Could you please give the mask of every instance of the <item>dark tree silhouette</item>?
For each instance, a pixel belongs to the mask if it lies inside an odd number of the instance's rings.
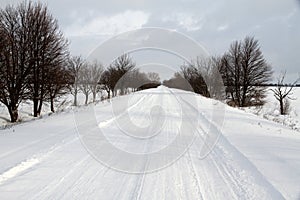
[[[117,93],[117,90],[120,90],[120,94],[123,95],[125,92],[126,85],[124,81],[124,83],[121,82],[126,80],[125,79],[121,79],[125,74],[131,71],[135,68],[135,64],[132,59],[128,54],[124,54],[120,56],[109,66],[108,70],[110,74],[111,84],[110,84],[113,88],[112,92],[114,97]]]
[[[67,94],[70,89],[70,85],[71,75],[70,71],[65,67],[59,66],[57,66],[57,68],[54,69],[54,67],[49,73],[48,80],[46,81],[47,99],[48,101],[49,99],[50,103],[51,112],[55,112],[54,103],[56,98],[61,96]],[[58,67],[59,67],[59,69],[57,69]]]
[[[294,88],[300,80],[300,77],[291,84],[288,85],[284,84],[284,80],[286,75],[286,71],[280,74],[277,79],[277,84],[275,88],[270,90],[272,91],[274,96],[279,103],[280,107],[280,113],[281,115],[285,115],[288,114],[289,100],[293,100],[292,99],[291,95]]]
[[[253,105],[260,105],[264,103],[263,99],[265,98],[266,87],[262,87],[271,80],[272,72],[270,65],[266,62],[260,49],[258,41],[251,37],[247,37],[242,41],[236,41],[231,44],[230,49],[223,57],[222,62],[223,66],[222,68],[223,78],[225,75],[225,83],[227,87],[227,92],[230,92],[231,102],[235,105],[241,107]]]
[[[20,23],[21,19],[25,20],[25,16],[29,14],[23,9],[24,5],[21,5],[16,8],[8,6],[4,9],[0,9],[0,100],[7,108],[11,118],[11,122],[16,122],[18,119],[18,107],[20,103],[23,99],[28,97],[28,92],[26,89],[26,81],[31,73],[31,69],[28,64],[28,53],[27,55],[29,39],[26,35],[25,28],[26,28],[24,24]]]
[[[23,99],[32,99],[34,106],[33,110],[34,116],[38,116],[41,110],[43,102],[47,97],[49,92],[46,88],[47,82],[51,80],[53,70],[59,70],[68,54],[67,47],[67,43],[58,27],[57,22],[48,11],[46,6],[43,6],[41,3],[26,2],[18,4],[16,7],[10,5],[5,8],[0,10],[0,38],[1,42],[0,57],[1,84],[0,99],[3,104],[7,106],[12,122],[18,121],[18,106]]]
[[[111,76],[112,76],[109,70],[105,70],[102,74],[100,79],[100,83],[102,87],[102,89],[103,89],[107,92],[108,96],[108,99],[112,98],[111,97],[111,91],[112,91],[114,86],[112,85]]]
[[[46,88],[47,80],[51,73],[50,73],[53,69],[57,70],[61,69],[59,66],[63,65],[68,55],[67,46],[67,42],[64,37],[62,33],[59,29],[57,22],[49,12],[46,6],[45,6],[40,3],[34,3],[30,2],[27,4],[21,4],[21,10],[24,9],[27,15],[26,19],[28,23],[24,23],[26,28],[25,37],[29,38],[28,50],[29,60],[29,67],[32,69],[29,79],[28,89],[30,90],[30,98],[33,102],[33,113],[36,118],[39,114],[40,115],[43,103],[47,96],[47,92]]]
[[[193,91],[204,96],[209,97],[209,94],[208,89],[203,77],[203,73],[201,71],[197,66],[199,66],[196,64],[191,62],[189,64],[181,66],[181,73],[186,81],[188,81],[191,86],[193,89]]]
[[[193,91],[194,93],[194,89],[190,83],[187,79],[183,77],[181,72],[176,72],[171,79],[163,81],[163,85],[168,87],[173,88],[189,91]]]

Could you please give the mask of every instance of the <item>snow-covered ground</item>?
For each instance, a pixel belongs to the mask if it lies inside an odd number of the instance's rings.
[[[19,122],[17,123],[27,122],[32,120],[36,120],[37,119],[33,117],[33,105],[31,100],[27,100],[23,102],[22,102],[19,107]],[[72,109],[73,101],[73,97],[71,94],[67,94],[60,97],[55,101],[55,111],[59,113],[61,112],[68,111]],[[12,124],[10,122],[10,117],[6,107],[2,104],[0,102],[0,130],[4,129],[8,126],[9,128]],[[41,116],[38,118],[44,118],[48,116],[53,114],[50,109],[50,103],[48,102],[44,102],[42,109]],[[82,93],[78,93],[78,105],[80,106],[84,105],[85,97]],[[100,101],[101,97],[101,94],[99,93],[96,98],[96,101]],[[90,94],[88,103],[92,103],[92,95],[91,96]]]
[[[163,87],[142,91],[131,95],[114,98],[113,102],[103,102],[96,104],[95,111],[97,126],[86,126],[91,119],[84,115],[90,107],[83,107],[36,120],[14,126],[0,131],[0,199],[300,199],[300,136],[298,132],[288,127],[236,108],[225,106],[225,116],[223,124],[215,124],[212,119],[214,111],[222,117],[222,110],[219,102],[187,92]],[[82,127],[90,131],[100,128],[104,131],[109,141],[120,149],[131,153],[148,152],[168,146],[178,134],[184,138],[194,131],[199,133],[191,145],[178,160],[154,172],[132,174],[113,169],[121,163],[136,169],[140,166],[148,167],[154,165],[147,158],[144,162],[134,162],[126,157],[122,157],[118,154],[109,155],[115,166],[107,167],[96,160],[94,155],[89,154],[78,134]],[[141,126],[151,120],[152,115],[158,118],[152,119],[158,127],[163,122],[160,131],[160,135],[156,135],[147,142],[124,136],[116,122],[132,121]],[[205,130],[221,131],[222,133],[212,151],[203,160],[199,155],[204,143],[202,139],[206,136]],[[126,115],[117,107],[128,100],[129,104]],[[158,156],[156,162],[162,162],[174,155],[170,154]],[[103,154],[110,153],[100,141],[98,145]],[[163,111],[155,110],[149,118],[152,106],[160,106]],[[180,142],[173,144],[174,152],[182,147]],[[81,126],[74,118],[83,115]],[[163,113],[164,118],[160,120],[158,113]],[[180,129],[183,123],[187,129]],[[113,104],[115,113],[111,113]],[[124,123],[124,128],[131,128]],[[195,123],[199,118],[200,124]],[[216,129],[209,129],[216,126]]]
[[[291,129],[296,130],[300,132],[300,88],[296,87],[292,90],[289,101],[290,103],[290,107],[288,115],[280,115],[279,104],[279,103],[275,98],[273,93],[271,90],[272,87],[270,87],[267,92],[266,102],[265,106],[248,108],[244,109],[248,112],[250,112],[260,116],[266,119],[277,122],[278,123],[291,128]]]

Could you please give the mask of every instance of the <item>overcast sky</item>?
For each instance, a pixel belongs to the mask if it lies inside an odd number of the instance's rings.
[[[295,79],[300,71],[300,0],[294,0],[190,0],[93,0],[51,0],[47,1],[43,0],[42,2],[46,2],[50,10],[58,20],[60,27],[70,41],[70,47],[72,54],[86,56],[101,43],[106,40],[119,33],[144,27],[158,27],[172,29],[187,35],[203,45],[210,54],[217,55],[221,54],[228,49],[231,41],[243,39],[246,35],[253,36],[260,41],[261,47],[266,59],[273,67],[275,74],[283,70],[287,70],[289,81]],[[18,2],[10,0],[1,0],[1,8],[9,2]]]

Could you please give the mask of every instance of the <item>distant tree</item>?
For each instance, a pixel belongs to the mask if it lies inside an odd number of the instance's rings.
[[[100,87],[101,75],[103,72],[103,68],[102,64],[101,64],[96,61],[95,62],[89,65],[90,75],[90,80],[89,84],[91,92],[93,95],[93,102],[97,101],[96,100],[96,96],[98,92],[99,92],[101,88]]]
[[[181,66],[181,74],[182,74],[184,79],[189,82],[189,83],[193,89],[194,92],[200,94],[204,96],[209,97],[209,93],[208,90],[207,85],[204,80],[203,76],[203,72],[200,65],[199,66],[198,60],[198,58],[196,63],[192,61],[189,63]]]
[[[172,88],[174,88],[189,91],[194,91],[193,88],[190,83],[187,79],[183,77],[182,73],[178,72],[176,72],[171,79],[167,80],[164,80],[162,84],[167,87]]]
[[[88,102],[89,96],[92,92],[90,85],[91,78],[92,76],[92,72],[87,63],[85,63],[82,67],[80,71],[79,72],[79,78],[78,83],[79,88],[85,96],[85,103],[87,106]]]
[[[116,85],[121,77],[122,77],[122,73],[115,67],[111,65],[109,65],[111,66],[107,69],[109,77],[109,82],[108,82],[111,92],[111,96],[113,97],[117,95],[117,90]]]
[[[105,70],[102,74],[100,79],[100,83],[102,87],[102,89],[103,89],[107,92],[108,98],[109,100],[111,97],[111,91],[112,91],[114,86],[112,85],[111,76],[112,76],[109,70]]]
[[[132,91],[134,91],[151,88],[153,86],[154,86],[153,84],[157,85],[161,83],[154,80],[156,79],[157,81],[157,77],[156,75],[155,79],[150,80],[149,75],[149,73],[145,74],[147,73],[140,72],[140,70],[138,69],[133,69],[128,73],[129,75],[128,79],[129,84],[125,84],[128,85],[126,86],[132,89]]]
[[[126,86],[125,82],[123,83],[121,82],[126,80],[125,79],[121,79],[125,74],[131,71],[135,68],[136,64],[133,61],[131,57],[127,54],[124,54],[120,56],[110,65],[109,69],[111,80],[111,84],[113,87],[113,96],[115,96],[117,92],[117,90],[120,90],[120,94],[123,95],[125,91]]]
[[[46,88],[48,96],[47,98],[50,102],[50,106],[51,112],[55,112],[54,106],[54,102],[56,98],[61,96],[67,94],[70,89],[70,85],[71,75],[70,71],[65,67],[61,66],[56,66],[60,68],[61,69],[52,69],[49,73],[48,79],[46,82]]]
[[[152,82],[159,83],[160,81],[160,77],[158,73],[154,72],[148,72],[147,75],[148,79]]]
[[[285,115],[288,114],[289,106],[289,100],[293,100],[292,99],[291,95],[294,88],[300,80],[300,77],[291,84],[288,85],[284,83],[284,80],[286,75],[286,71],[283,71],[277,78],[277,84],[274,89],[271,89],[271,92],[272,90],[274,96],[279,103],[280,107],[280,113],[281,115]]]
[[[264,103],[263,99],[265,98],[266,87],[263,86],[271,80],[272,72],[271,68],[264,58],[259,46],[258,40],[256,40],[252,37],[247,37],[242,41],[236,41],[232,43],[228,52],[223,56],[222,61],[223,66],[222,69],[223,76],[227,87],[228,87],[226,91],[230,93],[231,101],[235,105],[241,107],[260,104],[260,105]]]
[[[221,57],[213,56],[206,59],[207,67],[206,66],[204,73],[203,71],[203,76],[205,80],[209,94],[210,97],[213,98],[220,100],[224,100],[226,97],[224,89],[224,77],[221,72],[222,68],[222,59]]]
[[[79,90],[80,90],[79,85],[79,79],[80,71],[83,67],[85,64],[85,63],[84,59],[80,56],[75,56],[70,58],[68,64],[68,68],[70,72],[71,76],[72,87],[69,89],[71,89],[71,93],[74,97],[74,101],[73,105],[76,106],[78,105],[77,98]]]
[[[220,71],[222,66],[221,63],[221,57],[212,56],[210,57],[198,57],[194,60],[192,60],[188,66],[189,70],[182,68],[182,72],[192,85],[194,89],[194,91],[207,97],[210,97],[218,99],[224,99],[224,95],[220,96],[224,91],[222,91],[223,87],[222,76],[221,78]],[[189,74],[195,74],[193,75],[187,75]]]

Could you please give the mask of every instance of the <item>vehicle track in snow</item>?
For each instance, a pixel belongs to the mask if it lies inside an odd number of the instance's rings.
[[[221,132],[217,134],[219,134],[218,142],[215,145],[212,150],[204,160],[210,161],[219,175],[227,186],[228,190],[231,191],[233,198],[238,199],[242,198],[245,199],[254,199],[261,198],[261,192],[258,196],[254,192],[260,189],[265,196],[265,198],[275,197],[279,197],[283,199],[283,197],[279,191],[278,191],[272,186],[246,157],[228,142]],[[209,119],[200,111],[187,101],[182,98],[180,95],[179,98],[183,104],[190,108],[190,112],[194,112],[198,113],[198,117],[205,120],[201,120],[209,123],[207,124],[202,123],[198,128],[198,135],[200,140],[204,141],[205,146],[205,140],[204,135],[208,134],[210,133],[205,133],[207,129],[204,129],[203,126],[216,126],[216,124]],[[257,184],[263,182],[265,183],[261,188]],[[212,130],[220,131],[219,127],[217,127]]]
[[[206,134],[207,127],[216,125],[183,97],[190,93],[177,94],[164,87],[160,93],[139,93],[141,99],[134,102],[124,111],[132,114],[133,118],[140,118],[140,123],[145,123],[149,120],[148,115],[152,105],[159,104],[166,109],[167,125],[163,127],[162,134],[177,134],[181,121],[185,120],[192,130],[197,130],[198,135],[192,146],[175,162],[155,172],[149,173],[133,174],[117,171],[101,164],[92,158],[80,143],[76,134],[69,134],[73,129],[69,127],[61,131],[62,136],[66,134],[65,143],[58,135],[56,141],[51,139],[48,151],[41,155],[46,155],[40,162],[5,183],[0,191],[10,197],[29,199],[93,199],[97,198],[114,199],[222,199],[254,199],[261,198],[270,199],[274,198],[281,199],[281,195],[259,172],[251,162],[247,159],[221,135],[217,143],[209,155],[204,159],[199,159],[200,149]],[[114,120],[122,120],[126,122],[127,115],[122,112],[110,119],[109,123],[104,123],[102,127],[108,131],[118,128]],[[137,143],[124,140],[119,137],[113,137],[116,143],[122,147],[139,147]],[[147,152],[153,149],[157,144],[150,140],[141,150]],[[146,156],[142,169],[147,170],[149,164]],[[198,117],[203,123],[196,127],[194,117]],[[169,135],[162,138],[162,143],[159,147],[163,146],[163,139],[169,139]],[[22,188],[18,191],[11,191],[11,188]],[[13,157],[18,151],[8,154]],[[183,148],[178,144],[177,148]],[[26,148],[31,148],[28,144]],[[179,115],[184,116],[182,119]]]

